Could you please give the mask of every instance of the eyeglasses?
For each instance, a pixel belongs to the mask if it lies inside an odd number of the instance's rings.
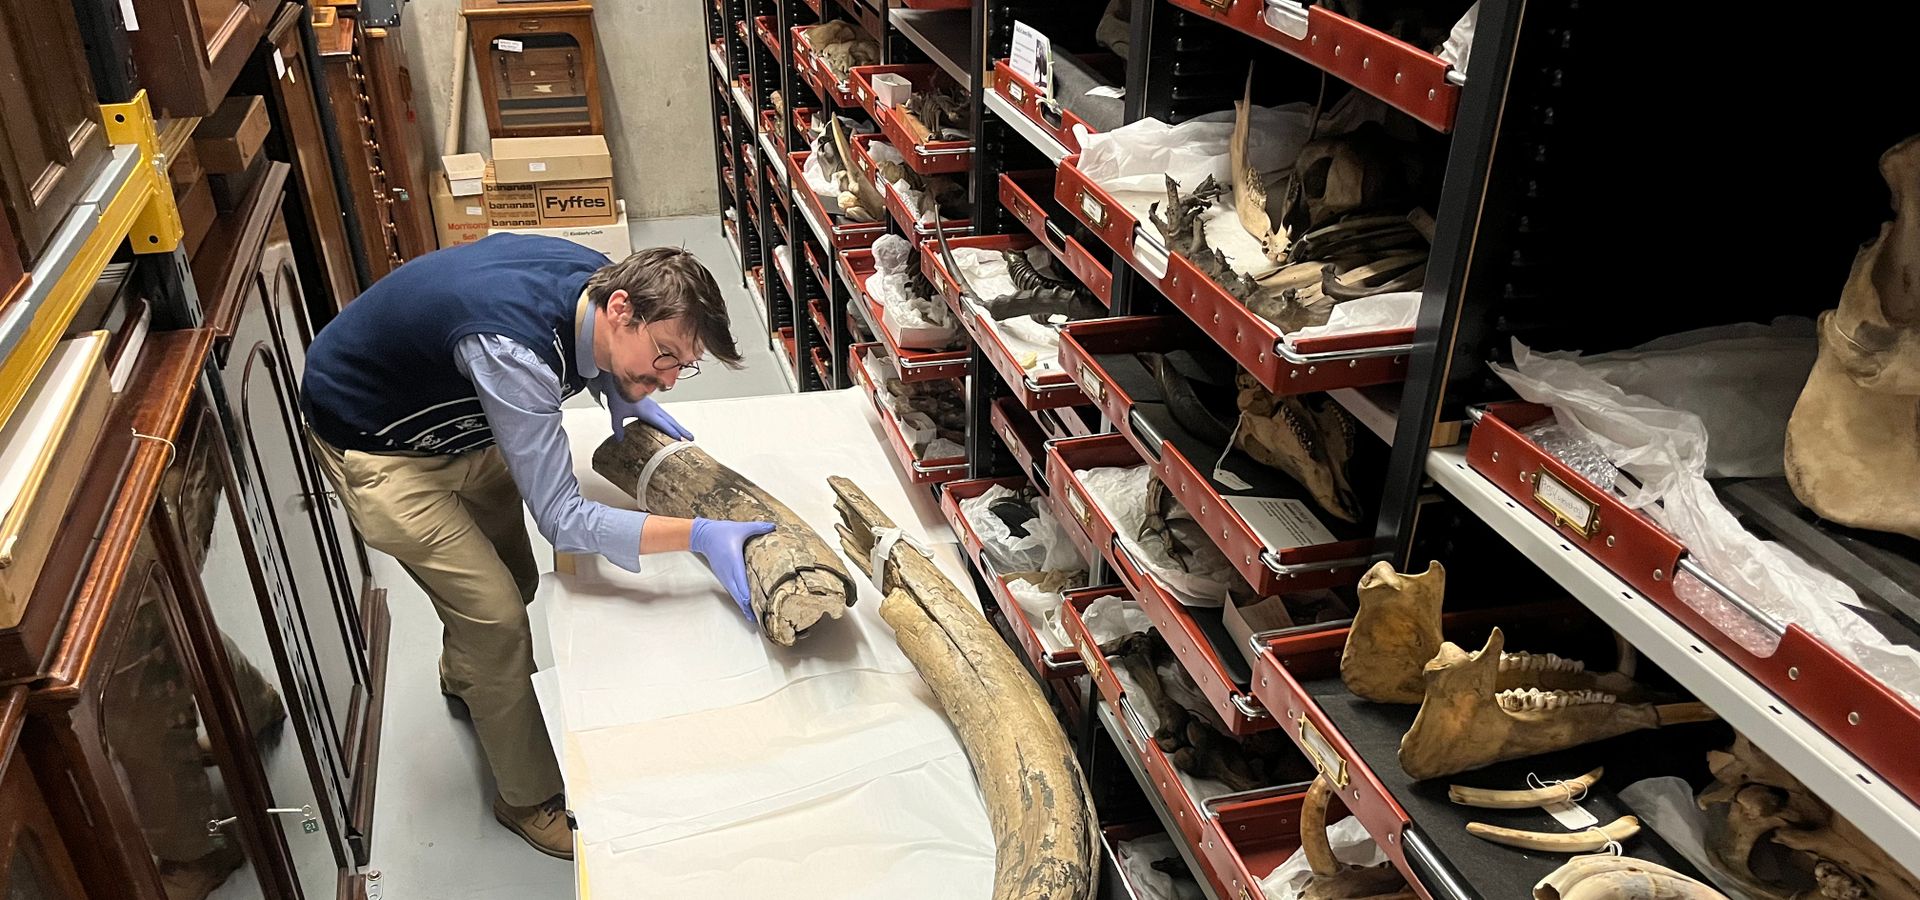
[[[700,372],[700,364],[698,360],[683,362],[672,353],[659,351],[652,362],[654,370],[663,372],[678,369],[680,379],[695,377]],[[652,323],[642,319],[641,324],[642,330],[646,332],[656,351],[660,350],[658,343],[645,328]]]

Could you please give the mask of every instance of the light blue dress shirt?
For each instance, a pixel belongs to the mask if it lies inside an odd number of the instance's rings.
[[[620,509],[583,498],[575,475],[572,453],[562,426],[563,389],[558,376],[534,351],[515,340],[498,334],[473,334],[456,343],[456,366],[473,384],[508,469],[543,536],[559,551],[571,553],[596,552],[627,571],[639,571],[640,536],[647,513]],[[575,361],[581,374],[589,378],[597,398],[607,388],[592,356],[594,321],[589,314],[580,325]]]

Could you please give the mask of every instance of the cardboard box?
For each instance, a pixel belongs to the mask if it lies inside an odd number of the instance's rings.
[[[1277,596],[1259,599],[1243,605],[1230,597],[1222,612],[1223,621],[1235,648],[1251,667],[1259,656],[1254,646],[1254,635],[1290,628],[1295,625],[1281,597]]]
[[[501,184],[522,184],[612,178],[612,164],[605,137],[598,135],[527,138],[497,138],[492,141],[492,166]]]
[[[443,249],[478,240],[488,234],[488,217],[483,197],[479,196],[458,196],[453,193],[446,174],[437,174],[433,195],[433,210],[438,233],[438,246]]]
[[[905,106],[912,92],[912,83],[898,74],[884,73],[872,77],[872,84],[876,102],[883,107]]]
[[[240,209],[250,199],[255,187],[264,176],[271,161],[265,154],[257,154],[253,163],[243,173],[209,174],[207,180],[215,208],[222,213],[230,213]]]
[[[195,148],[202,166],[208,173],[225,174],[245,172],[259,154],[271,126],[263,97],[255,95],[227,97],[210,117],[203,118],[194,133]]]
[[[502,183],[496,179],[494,171],[497,161],[489,166],[484,192],[489,225],[493,228],[544,228],[614,224],[618,218],[611,178],[525,183]]]
[[[565,239],[600,252],[608,257],[610,261],[620,261],[632,252],[630,233],[623,203],[618,208],[616,222],[610,225],[574,226],[551,228],[519,228],[493,229],[488,233],[513,233],[550,236]]]
[[[445,178],[454,197],[466,197],[480,195],[483,191],[487,165],[485,157],[477,152],[444,156],[441,158]]]

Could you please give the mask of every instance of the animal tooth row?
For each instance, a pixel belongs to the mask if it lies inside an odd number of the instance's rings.
[[[1496,696],[1497,703],[1504,709],[1510,711],[1520,711],[1554,709],[1580,705],[1613,703],[1617,699],[1612,694],[1590,690],[1578,690],[1570,691],[1560,690],[1544,691],[1534,688],[1500,691]]]
[[[1585,662],[1560,657],[1555,654],[1535,654],[1524,652],[1502,653],[1499,663],[1499,671],[1504,672],[1514,671],[1531,672],[1556,672],[1575,673],[1584,671]]]

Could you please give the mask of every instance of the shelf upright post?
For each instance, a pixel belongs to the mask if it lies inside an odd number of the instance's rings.
[[[1510,207],[1510,190],[1491,178],[1526,0],[1487,0],[1482,7],[1448,157],[1425,287],[1376,525],[1374,557],[1408,567],[1428,453],[1443,419],[1462,419],[1457,388],[1485,377],[1486,346],[1493,338],[1493,309],[1503,287],[1495,278],[1473,278],[1475,271],[1486,272],[1500,250],[1480,237],[1483,221],[1499,228]]]

